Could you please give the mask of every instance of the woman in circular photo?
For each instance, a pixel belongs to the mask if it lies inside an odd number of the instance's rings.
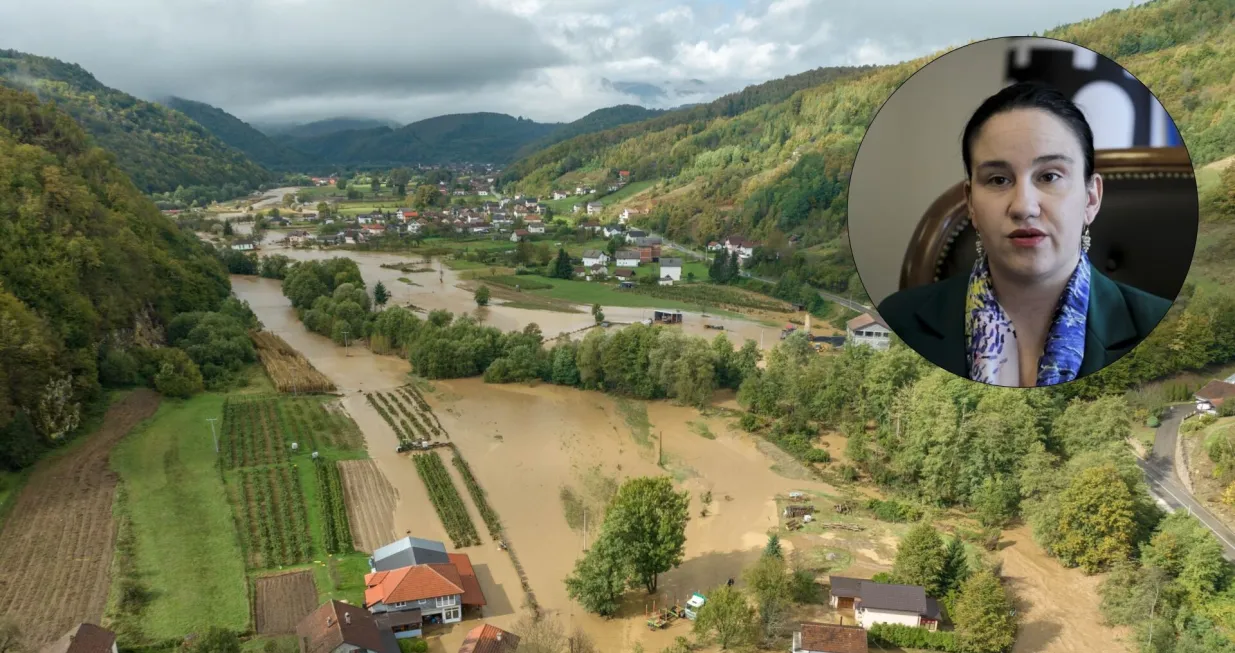
[[[1103,178],[1095,169],[1094,131],[1080,108],[1058,89],[1035,81],[1009,85],[985,100],[970,117],[961,137],[961,154],[965,169],[964,194],[969,219],[977,235],[977,257],[970,271],[933,283],[897,291],[879,303],[878,312],[891,330],[922,356],[960,376],[992,385],[1022,387],[1047,386],[1069,381],[1106,367],[1144,339],[1164,316],[1173,302],[1106,277],[1089,261],[1090,229],[1103,203]]]

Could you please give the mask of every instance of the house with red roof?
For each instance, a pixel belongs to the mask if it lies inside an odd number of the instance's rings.
[[[447,554],[448,562],[418,564],[387,571],[378,571],[366,575],[365,607],[376,616],[416,610],[425,624],[460,622],[464,609],[484,607],[486,602],[469,558],[466,554]]]
[[[517,650],[520,640],[519,636],[488,624],[483,624],[472,629],[465,637],[457,653],[512,653]]]

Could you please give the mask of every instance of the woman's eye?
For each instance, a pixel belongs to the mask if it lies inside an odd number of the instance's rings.
[[[987,179],[987,185],[1003,185],[1008,181],[1006,177],[1000,176],[992,176]]]
[[[1048,172],[1042,175],[1042,180],[1049,183],[1059,180],[1062,176],[1055,172]]]

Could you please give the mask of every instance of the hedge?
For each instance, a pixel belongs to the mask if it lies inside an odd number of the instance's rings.
[[[958,653],[961,649],[953,632],[939,631],[930,631],[924,628],[914,627],[898,624],[876,623],[868,631],[868,641],[873,644],[883,646],[894,646],[941,651],[945,653]]]

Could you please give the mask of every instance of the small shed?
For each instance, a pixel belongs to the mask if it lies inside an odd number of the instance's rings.
[[[666,324],[678,324],[682,323],[682,313],[678,311],[665,311],[657,310],[654,311],[653,320],[656,322]]]

